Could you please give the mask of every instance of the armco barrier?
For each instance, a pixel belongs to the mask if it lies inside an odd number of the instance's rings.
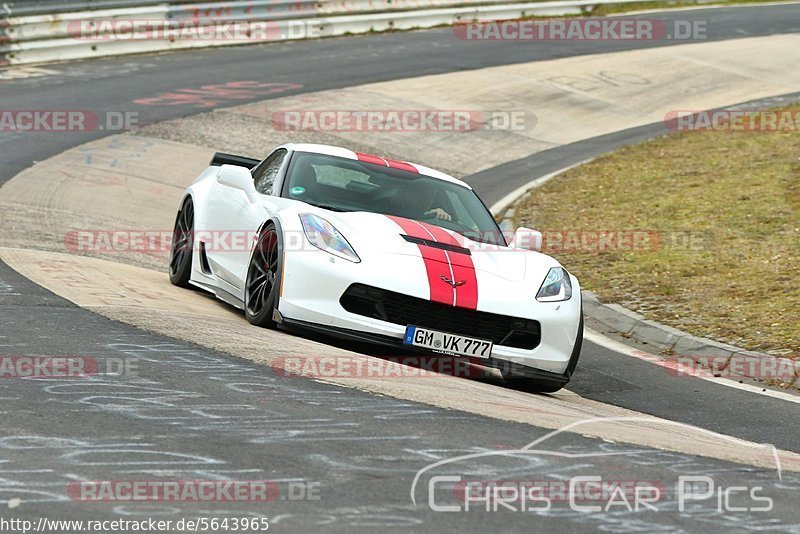
[[[191,48],[322,37],[390,30],[403,30],[477,21],[512,19],[533,15],[550,16],[578,14],[598,4],[626,4],[641,0],[564,0],[548,2],[504,3],[500,0],[255,0],[224,2],[148,2],[131,0],[67,2],[52,2],[29,0],[0,4],[5,13],[0,22],[0,65],[32,64]],[[168,35],[144,39],[120,38],[118,27],[131,21],[186,27],[220,28],[229,26],[231,22],[267,24],[268,31],[239,40],[228,38],[185,39]],[[102,31],[110,25],[118,29],[114,37]],[[86,31],[98,32],[91,38],[86,38]]]

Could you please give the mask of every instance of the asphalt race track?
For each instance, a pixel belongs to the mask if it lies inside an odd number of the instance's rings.
[[[88,356],[98,362],[99,374],[87,380],[0,380],[4,426],[0,435],[0,502],[9,505],[0,518],[119,519],[268,516],[275,532],[373,532],[388,529],[413,532],[463,532],[551,530],[568,532],[621,531],[708,532],[733,531],[800,532],[798,465],[743,464],[572,433],[559,434],[539,444],[535,453],[496,454],[518,449],[551,432],[537,426],[301,378],[282,377],[271,368],[185,341],[141,330],[87,311],[39,286],[0,262],[0,354],[9,356],[47,354]],[[0,77],[2,109],[138,110],[155,122],[248,102],[222,99],[201,104],[140,106],[133,100],[235,80],[296,84],[294,94],[501,65],[670,45],[666,42],[566,42],[525,45],[500,41],[465,47],[449,29],[132,57],[43,66],[37,75],[15,79]],[[586,341],[578,372],[568,388],[571,395],[800,454],[796,403],[697,379],[672,376],[648,363]],[[666,490],[658,511],[629,511],[620,506],[597,512],[577,511],[556,498],[546,512],[475,509],[458,513],[435,511],[429,506],[428,483],[432,474],[455,474],[468,479],[563,481],[575,475],[600,476],[605,480],[654,481]],[[273,502],[145,503],[75,502],[67,488],[81,480],[270,480],[280,491]],[[527,177],[546,174],[624,144],[663,133],[663,124],[657,123],[570,144],[476,173],[467,178],[489,205],[523,184]],[[662,17],[706,20],[711,41],[800,32],[800,4],[666,12]],[[0,133],[0,185],[37,162],[108,133],[27,134]],[[681,475],[710,475],[718,488],[757,487],[775,503],[771,511],[746,510],[762,503],[741,497],[731,504],[745,509],[733,512],[714,497],[679,507],[675,486]],[[411,498],[413,475],[429,464],[467,454],[482,455],[423,475]],[[486,379],[474,385],[486,392],[506,390],[501,380]],[[452,490],[438,489],[436,503],[458,504]],[[534,412],[545,397],[523,392]],[[368,349],[321,339],[338,347],[363,352]]]

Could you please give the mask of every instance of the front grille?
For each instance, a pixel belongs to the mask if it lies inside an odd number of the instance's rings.
[[[401,294],[361,284],[353,284],[345,291],[340,300],[342,307],[349,312],[404,326],[411,325],[482,339],[491,340],[494,344],[530,350],[538,346],[540,339],[540,325],[538,321],[517,318],[451,306]]]

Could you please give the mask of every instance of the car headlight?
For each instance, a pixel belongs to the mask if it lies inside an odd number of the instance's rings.
[[[349,243],[339,231],[327,220],[314,214],[308,213],[304,213],[299,215],[305,235],[311,244],[320,249],[333,255],[356,263],[360,262],[360,258]]]
[[[553,302],[569,300],[572,295],[572,290],[570,278],[566,270],[561,267],[555,267],[550,269],[545,279],[536,296],[536,299],[541,302]]]

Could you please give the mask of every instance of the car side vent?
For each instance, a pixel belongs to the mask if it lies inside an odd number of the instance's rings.
[[[443,243],[432,240],[401,234],[401,236],[408,242],[416,244],[444,250],[467,255],[471,255],[470,249],[451,244]]]
[[[203,273],[209,275],[213,274],[212,270],[210,266],[206,252],[205,244],[203,241],[199,241],[199,253],[200,257],[201,269]]]

